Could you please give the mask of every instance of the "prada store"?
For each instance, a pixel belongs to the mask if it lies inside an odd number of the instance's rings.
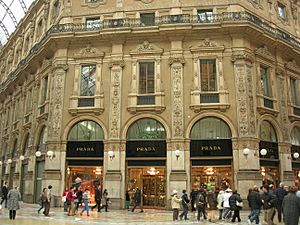
[[[143,196],[143,204],[145,208],[166,208],[166,159],[167,155],[166,148],[166,135],[165,130],[161,123],[151,118],[145,118],[137,121],[129,127],[126,139],[126,187],[129,192],[131,201],[131,205],[133,205],[133,197],[137,187],[142,190]]]
[[[94,186],[102,185],[103,177],[103,158],[104,154],[103,135],[103,130],[96,122],[92,121],[81,121],[74,126],[70,131],[68,138],[67,146],[66,165],[66,188],[70,188],[72,186],[77,187],[81,186],[82,190],[89,189],[91,193],[92,199],[94,195]]]
[[[193,126],[191,132],[190,155],[191,159],[191,189],[205,188],[208,190],[222,188],[233,187],[232,161],[233,157],[232,152],[231,132],[229,126],[221,119],[214,117],[207,117],[200,120]]]

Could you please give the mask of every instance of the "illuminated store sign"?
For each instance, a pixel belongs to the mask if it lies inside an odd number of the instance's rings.
[[[232,143],[230,139],[218,139],[216,140],[192,140],[190,146],[191,153],[191,157],[208,156],[232,156]]]
[[[69,141],[67,144],[67,157],[103,157],[103,142],[101,141]]]
[[[152,141],[146,140],[140,140],[138,141],[127,141],[126,144],[126,157],[166,157],[166,143],[165,141],[161,141],[151,140]]]

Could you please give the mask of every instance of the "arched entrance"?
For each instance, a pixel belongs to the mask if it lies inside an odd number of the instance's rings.
[[[228,187],[233,187],[232,168],[232,152],[231,131],[228,125],[221,119],[214,117],[206,117],[195,123],[191,130],[190,135],[191,140],[190,147],[191,169],[191,188],[194,189],[204,188],[208,190],[221,189],[219,188],[225,189]]]
[[[295,182],[297,179],[298,183],[297,185],[300,185],[299,183],[300,175],[300,127],[298,126],[297,126],[293,128],[291,134],[291,142],[292,146],[291,149],[292,165],[292,169],[294,174]]]
[[[142,190],[144,207],[157,208],[166,208],[166,155],[166,134],[165,129],[161,123],[156,120],[149,118],[144,118],[138,120],[129,127],[126,137],[126,163],[127,167],[126,172],[126,188],[128,189],[132,199],[137,186]]]
[[[103,162],[104,148],[103,143],[104,135],[103,130],[99,124],[93,121],[87,120],[76,123],[70,130],[68,136],[67,148],[66,161],[66,188],[75,187],[81,187],[82,190],[89,189],[91,193],[92,199],[93,199],[95,192],[95,187],[102,185],[103,177]]]
[[[279,156],[278,149],[277,136],[274,128],[272,124],[265,120],[261,122],[260,131],[260,139],[259,146],[260,152],[259,150],[260,156],[260,167],[261,173],[263,177],[263,184],[269,184],[267,185],[273,184],[278,187],[280,181],[279,170]]]

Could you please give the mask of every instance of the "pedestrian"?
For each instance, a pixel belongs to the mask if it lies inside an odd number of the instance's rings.
[[[284,185],[282,182],[279,184],[279,188],[278,188],[274,191],[274,195],[275,194],[277,198],[277,202],[276,206],[277,210],[278,220],[279,224],[282,220],[282,204],[284,197],[289,193],[284,189]]]
[[[242,203],[242,197],[241,199],[239,192],[238,194],[237,190],[234,190],[232,194],[229,199],[230,210],[233,210],[234,211],[231,222],[235,222],[236,217],[238,220],[238,222],[241,222],[240,213],[240,209],[241,211],[242,207],[236,203]]]
[[[296,196],[297,188],[293,186],[293,187],[290,188],[288,195],[285,196],[283,200],[282,209],[283,209],[284,219],[285,225],[297,225],[299,224],[300,208],[300,198]]]
[[[43,188],[42,192],[40,194],[40,202],[41,206],[38,210],[38,214],[39,214],[41,210],[45,207],[45,203],[47,199],[46,194],[47,188]]]
[[[191,204],[191,209],[192,213],[194,211],[196,211],[196,203],[195,205],[197,194],[198,194],[196,190],[194,189],[193,188],[190,194]]]
[[[64,207],[64,212],[67,212],[68,210],[69,205],[67,200],[68,188],[65,188],[65,189],[62,194],[62,200]]]
[[[74,197],[75,199],[74,187],[70,187],[70,189],[67,195],[67,200],[69,204],[68,212],[68,216],[74,216]]]
[[[78,187],[75,187],[74,192],[74,215],[76,215],[76,213],[78,210],[79,205],[78,192],[79,191]]]
[[[225,219],[230,219],[231,217],[231,212],[229,203],[229,199],[232,194],[232,190],[229,188],[228,187],[225,191],[225,193],[223,199],[223,212],[222,217],[223,221]]]
[[[248,217],[248,224],[250,225],[255,220],[256,225],[258,225],[260,224],[259,217],[261,209],[262,203],[261,196],[259,192],[258,186],[255,185],[250,191],[250,192],[247,197],[249,208],[250,206],[251,211]]]
[[[135,208],[138,206],[139,206],[141,211],[140,211],[141,213],[144,212],[143,209],[142,194],[140,189],[138,188],[140,187],[136,187],[136,190],[134,196],[134,206],[131,211],[134,212]]]
[[[77,210],[79,206],[82,206],[82,203],[83,193],[81,185],[78,189],[77,196],[78,201],[77,208]]]
[[[275,195],[271,195],[273,194],[269,192],[269,187],[268,185],[264,185],[262,189],[263,191],[262,197],[263,207],[265,211],[265,221],[266,221],[268,225],[274,225],[273,219],[275,208],[276,199]]]
[[[44,203],[44,214],[45,216],[49,216],[50,207],[51,199],[52,195],[51,197],[51,191],[52,187],[53,186],[49,185],[47,190],[46,193],[46,201]]]
[[[180,219],[181,221],[184,216],[184,220],[190,220],[187,218],[188,210],[188,205],[190,201],[186,192],[186,190],[183,190],[182,193],[182,198],[181,196],[182,202],[181,202],[182,204],[183,212],[181,213],[179,217],[180,217]]]
[[[20,192],[19,192],[17,187],[14,187],[16,188],[10,190],[7,195],[7,207],[9,211],[9,219],[11,220],[15,220],[16,214],[16,210],[20,209],[19,201],[21,200],[21,196]]]
[[[222,190],[220,190],[217,197],[217,206],[219,213],[219,215],[218,219],[221,220],[222,220],[223,205],[224,201],[224,193],[226,193]]]
[[[98,207],[98,212],[100,212],[101,204],[101,187],[100,185],[97,187],[95,187],[95,200],[96,204],[91,208],[92,212],[94,208]]]
[[[90,194],[88,189],[85,189],[85,191],[82,196],[84,207],[81,212],[80,214],[82,217],[82,215],[85,211],[87,212],[87,216],[89,216],[89,202]]]
[[[130,189],[128,189],[125,194],[125,207],[128,211],[130,207],[130,197],[129,193]]]
[[[104,208],[105,208],[105,212],[108,212],[108,201],[109,203],[108,193],[107,189],[104,189],[102,196],[102,200],[101,203],[102,201],[102,206],[100,207],[100,211],[101,213],[101,209]]]
[[[7,208],[7,202],[8,188],[8,183],[6,182],[4,182],[4,184],[2,188],[2,199],[0,205],[4,204],[2,203],[5,202],[5,206],[3,207]]]
[[[172,199],[171,197],[171,205],[173,212],[173,221],[179,220],[178,219],[179,212],[180,206],[180,202],[181,204],[182,199],[177,197],[178,192],[175,190],[174,189],[171,195]]]
[[[197,221],[200,222],[201,213],[202,214],[205,221],[207,218],[205,209],[206,207],[206,199],[205,192],[203,188],[200,188],[198,193],[197,196],[196,200],[197,214]]]

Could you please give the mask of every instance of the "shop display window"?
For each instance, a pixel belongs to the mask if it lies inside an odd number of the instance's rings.
[[[279,172],[278,168],[272,167],[262,166],[260,169],[261,173],[263,177],[262,185],[268,185],[272,184],[276,187],[278,187],[280,182],[279,179]]]

